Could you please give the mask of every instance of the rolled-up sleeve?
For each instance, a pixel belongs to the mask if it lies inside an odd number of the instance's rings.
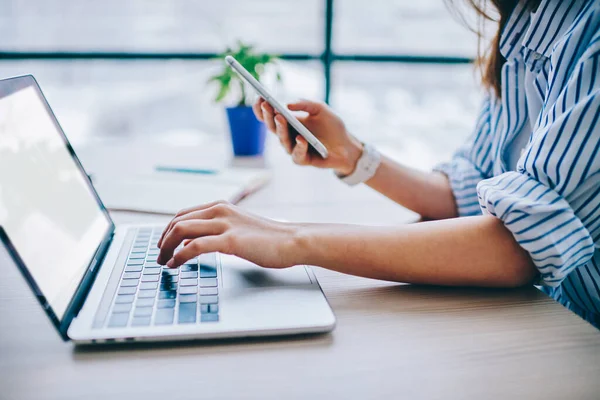
[[[447,175],[454,196],[459,216],[481,215],[480,205],[477,194],[477,184],[491,174],[491,165],[490,108],[490,98],[488,95],[483,102],[474,132],[464,145],[456,152],[450,161],[435,166],[433,170]]]
[[[533,133],[530,141],[519,161],[516,170],[481,181],[478,185],[477,190],[483,212],[498,217],[512,233],[518,243],[528,252],[540,273],[540,284],[557,287],[570,272],[588,262],[594,253],[600,220],[600,95],[598,73],[598,52],[578,62],[573,73],[552,106],[545,110],[538,128]]]

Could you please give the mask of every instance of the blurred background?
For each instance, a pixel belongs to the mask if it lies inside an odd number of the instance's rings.
[[[305,0],[301,2],[289,0],[130,0],[126,1],[56,0],[0,0],[0,78],[30,73],[37,78],[65,131],[75,145],[90,138],[105,139],[176,137],[185,140],[204,135],[228,135],[224,107],[212,103],[216,89],[206,84],[208,78],[219,66],[212,58],[239,38],[254,45],[260,50],[282,55],[283,82],[276,88],[279,96],[287,102],[301,97],[326,101],[344,118],[349,129],[360,138],[376,144],[385,152],[416,167],[427,168],[448,157],[472,130],[480,99],[472,59],[476,56],[477,37],[455,19],[440,0],[405,1],[401,0]]]

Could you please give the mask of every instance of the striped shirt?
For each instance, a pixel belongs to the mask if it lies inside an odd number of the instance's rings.
[[[500,50],[507,60],[502,69],[502,95],[499,99],[491,90],[487,93],[472,137],[456,153],[451,161],[435,168],[448,175],[460,216],[488,214],[500,219],[530,256],[539,271],[539,284],[545,292],[595,325],[600,325],[600,185],[600,2],[587,0],[543,0],[535,12],[521,4],[515,8],[501,35]]]

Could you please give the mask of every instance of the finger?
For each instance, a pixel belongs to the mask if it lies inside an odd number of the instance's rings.
[[[223,201],[217,201],[208,204],[206,208],[184,214],[181,212],[178,214],[183,214],[173,219],[170,224],[164,232],[160,248],[166,246],[165,241],[168,236],[178,223],[190,220],[210,220],[220,216],[226,216],[230,213],[232,206],[229,202]],[[165,261],[166,260],[159,257],[159,260]]]
[[[292,111],[303,111],[313,116],[317,115],[322,111],[323,107],[321,103],[309,101],[310,100],[301,100],[295,103],[288,104],[288,108]]]
[[[223,206],[222,204],[218,204],[209,208],[192,212],[178,217],[172,220],[171,224],[165,231],[164,236],[161,243],[160,249],[167,246],[166,240],[172,232],[175,227],[180,223],[185,221],[194,220],[198,221],[199,220],[210,220],[216,217],[218,213],[217,208]],[[161,259],[159,255],[159,260]]]
[[[299,135],[296,139],[299,144],[295,147],[301,146],[306,147],[306,158],[305,163],[319,168],[329,168],[330,166],[327,160],[323,158],[319,155],[315,153],[310,151],[310,146],[306,139]]]
[[[167,263],[167,267],[174,268],[179,267],[189,260],[201,254],[216,252],[225,252],[227,238],[223,235],[216,236],[207,236],[199,238],[193,240],[176,253],[173,256]]]
[[[274,111],[272,107],[269,103],[265,102],[263,102],[261,106],[263,113],[263,120],[267,126],[270,131],[275,132],[276,128],[273,118],[274,118]]]
[[[223,233],[226,230],[224,224],[216,220],[185,220],[177,223],[165,238],[164,242],[157,261],[160,264],[164,264],[172,257],[175,250],[182,242],[183,240],[190,239],[195,239],[199,237],[215,235]]]
[[[301,165],[306,165],[309,163],[308,152],[308,144],[305,139],[300,136],[296,136],[296,145],[292,152],[292,159],[296,164]]]
[[[217,205],[225,205],[230,204],[223,200],[219,200],[208,203],[196,206],[181,210],[174,217],[163,231],[157,245],[158,248],[161,248],[164,238],[178,219],[179,218],[190,213],[207,209],[211,208]]]
[[[263,115],[261,106],[264,101],[265,100],[260,97],[258,97],[258,98],[253,105],[253,111],[258,120],[261,121],[263,120]]]
[[[274,119],[276,127],[276,132],[281,143],[285,150],[290,154],[291,154],[293,146],[290,139],[289,130],[287,122],[283,116],[279,114],[277,114]]]

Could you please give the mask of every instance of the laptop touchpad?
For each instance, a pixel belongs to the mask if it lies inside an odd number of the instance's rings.
[[[312,284],[305,266],[299,266],[283,269],[268,269],[262,268],[250,262],[234,256],[226,255],[221,254],[222,269],[221,271],[222,283],[224,288],[235,288],[272,287],[294,285],[303,285]]]

